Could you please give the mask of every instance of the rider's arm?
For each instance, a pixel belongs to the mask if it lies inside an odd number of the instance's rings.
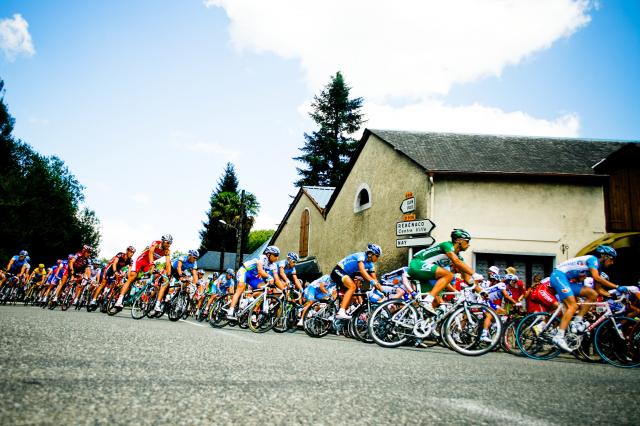
[[[268,272],[265,271],[262,266],[261,262],[258,262],[257,265],[257,269],[259,276],[263,278],[267,278],[267,281],[269,281],[268,278],[272,278],[271,277]],[[278,274],[273,274],[276,275]]]
[[[409,279],[408,275],[405,273],[403,273],[402,276],[402,281],[403,285],[408,292],[410,294],[414,292],[415,290]]]
[[[454,252],[445,252],[446,255],[451,261],[456,270],[461,273],[469,276],[474,275],[475,271],[461,260]]]
[[[286,277],[285,268],[282,266],[278,268],[278,270],[279,274],[278,274],[283,282],[288,285],[290,284],[290,282],[287,276]]]
[[[73,275],[75,273],[74,269],[75,257],[68,262],[68,269],[70,273],[70,275]]]
[[[176,269],[178,273],[178,276],[182,276],[183,275],[182,264],[183,262],[180,260],[179,259],[177,263],[177,267]]]
[[[619,286],[603,278],[600,274],[597,268],[590,268],[591,275],[596,283],[597,283],[603,286],[611,289],[615,289],[619,287]]]
[[[301,281],[298,279],[296,274],[294,272],[292,275],[294,285],[299,291],[303,291],[302,284],[301,286]]]
[[[9,271],[11,268],[14,262],[14,259],[12,258],[11,257],[10,261],[7,266],[6,270]]]
[[[507,289],[502,289],[501,291],[504,298],[506,299],[515,305],[517,303],[509,294],[506,290]]]
[[[326,294],[330,292],[326,289],[326,288],[324,284],[325,283],[321,283],[319,287],[322,292]]]
[[[376,274],[374,273],[369,273],[366,269],[363,261],[359,261],[358,264],[359,271],[363,278],[371,284],[375,286],[376,284],[380,285],[377,283]]]
[[[165,273],[167,277],[169,277],[171,273],[171,268],[172,266],[170,258],[170,251],[167,250],[165,256]],[[151,261],[151,264],[153,264],[153,258]]]

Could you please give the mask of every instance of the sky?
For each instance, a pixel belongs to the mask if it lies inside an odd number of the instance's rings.
[[[86,204],[101,220],[101,256],[111,256],[131,243],[140,249],[167,232],[174,236],[174,248],[183,251],[199,246],[199,234],[212,192],[228,161],[235,165],[241,188],[254,193],[261,205],[255,229],[275,229],[295,195],[296,161],[305,133],[317,129],[307,115],[313,98],[339,69],[352,89],[350,95],[364,97],[365,128],[505,134],[626,140],[640,140],[640,2],[636,0],[457,0],[439,1],[417,0],[152,0],[74,1],[0,0],[0,76],[5,82],[5,101],[16,121],[14,134],[43,154],[60,156],[85,188]]]

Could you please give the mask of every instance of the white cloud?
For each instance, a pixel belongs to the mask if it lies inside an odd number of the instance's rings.
[[[6,57],[9,61],[13,61],[20,54],[31,56],[35,54],[35,49],[28,29],[29,25],[27,21],[19,14],[14,14],[13,19],[9,18],[0,20],[0,48],[4,53]]]
[[[240,157],[240,151],[226,147],[219,143],[203,140],[193,135],[183,132],[178,131],[171,134],[169,138],[172,146],[192,152],[206,154],[212,154],[226,161],[232,161]]]
[[[371,103],[365,104],[365,111],[368,121],[367,125],[372,128],[406,130],[470,133],[517,135],[568,137],[575,137],[579,135],[579,117],[575,114],[566,114],[551,120],[539,119],[521,111],[505,112],[500,109],[481,105],[477,103],[466,106],[448,106],[440,101],[425,101],[408,106],[397,108],[381,104]]]
[[[375,0],[324,0],[310,1],[288,0],[206,0],[205,5],[223,7],[231,21],[230,33],[236,48],[264,52],[271,52],[286,58],[299,58],[311,89],[315,91],[326,83],[330,75],[339,69],[345,71],[349,82],[368,98],[408,97],[415,98],[447,93],[453,84],[470,82],[486,76],[499,76],[506,66],[516,64],[535,52],[548,48],[556,41],[570,35],[590,21],[588,13],[592,4],[586,0],[448,0],[401,0],[392,2]]]
[[[548,119],[537,118],[520,111],[507,112],[480,104],[449,106],[442,101],[453,85],[469,83],[490,76],[500,76],[505,67],[516,65],[573,33],[590,22],[589,10],[598,5],[587,0],[452,0],[446,1],[408,0],[391,2],[374,0],[326,0],[310,1],[288,0],[204,0],[208,7],[223,7],[230,20],[230,31],[233,44],[239,49],[257,52],[271,52],[285,58],[299,58],[309,88],[316,93],[336,70],[342,70],[357,96],[364,96],[368,127],[442,131],[562,136],[577,136],[579,129],[579,117],[571,113]],[[390,102],[401,100],[404,107],[391,107]],[[308,106],[306,102],[299,110],[306,113]]]
[[[129,194],[128,198],[133,201],[142,204],[147,204],[151,201],[151,197],[148,193],[140,192],[136,192],[138,193]]]

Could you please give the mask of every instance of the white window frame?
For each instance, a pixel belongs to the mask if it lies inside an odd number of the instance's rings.
[[[354,213],[358,213],[371,208],[372,204],[372,192],[370,188],[367,183],[362,183],[358,188],[355,195],[354,202]],[[369,196],[369,202],[361,205],[359,203],[359,194],[364,190],[366,190]]]

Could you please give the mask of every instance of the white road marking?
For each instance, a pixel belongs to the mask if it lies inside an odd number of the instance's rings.
[[[196,323],[191,322],[186,320],[180,319],[180,321],[196,326],[202,327],[206,327],[204,325]]]

